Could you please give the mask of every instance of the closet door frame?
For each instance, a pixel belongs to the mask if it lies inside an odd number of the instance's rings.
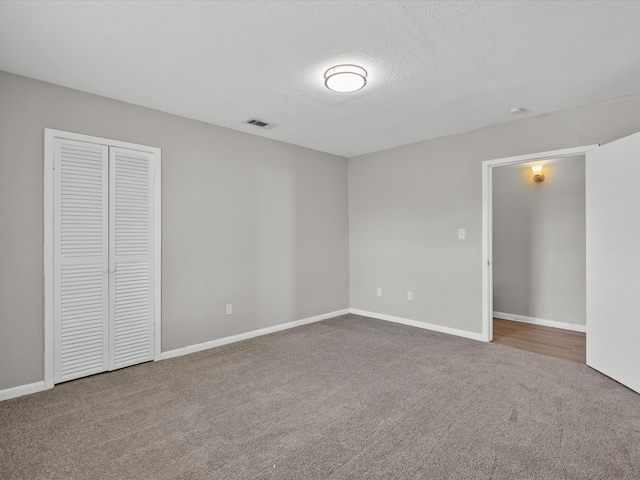
[[[54,326],[55,311],[54,296],[54,151],[54,138],[66,139],[134,150],[149,153],[153,155],[154,180],[153,184],[154,220],[153,238],[154,244],[154,259],[153,317],[154,333],[153,358],[155,362],[161,359],[161,148],[154,147],[53,129],[44,128],[44,235],[44,367],[44,378],[45,388],[52,388],[54,384],[55,351],[54,344],[55,337]]]

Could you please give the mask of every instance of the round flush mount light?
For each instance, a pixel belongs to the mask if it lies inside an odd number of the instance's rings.
[[[338,92],[344,93],[356,91],[364,87],[367,82],[367,71],[363,68],[356,65],[345,64],[343,65],[338,65],[330,68],[324,73],[325,82],[325,86],[331,90]]]

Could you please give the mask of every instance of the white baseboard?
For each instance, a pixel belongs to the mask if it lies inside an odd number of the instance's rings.
[[[162,360],[189,354],[216,347],[276,332],[328,319],[350,313],[349,308],[329,313],[303,319],[269,327],[235,335],[203,343],[163,352],[161,356]]]
[[[482,333],[477,333],[434,324],[397,317],[389,315],[355,309],[350,309],[350,313],[354,314],[378,319],[406,325],[462,337],[485,342],[485,340]]]
[[[162,353],[161,359],[165,359],[180,356],[231,343],[292,328],[303,325],[347,314],[350,312],[349,308],[329,313],[303,319],[232,336],[204,343],[173,350]],[[47,388],[44,381],[40,381],[34,383],[23,385],[2,390],[0,390],[0,401],[46,390]]]
[[[2,390],[0,390],[0,401],[7,400],[13,398],[46,390],[45,381],[40,381],[34,383],[23,385]]]
[[[494,317],[509,320],[532,324],[551,327],[580,332],[586,332],[586,325],[574,324],[558,321],[541,319],[527,316],[494,311],[493,314]]]

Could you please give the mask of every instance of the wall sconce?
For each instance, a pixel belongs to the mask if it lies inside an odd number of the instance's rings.
[[[531,168],[534,174],[534,181],[537,182],[542,182],[545,178],[544,174],[542,174],[543,165],[532,165]]]

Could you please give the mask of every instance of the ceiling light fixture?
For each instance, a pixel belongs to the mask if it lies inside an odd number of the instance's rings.
[[[356,65],[345,64],[343,65],[338,65],[330,68],[324,73],[325,82],[325,86],[329,89],[337,92],[344,93],[356,91],[364,87],[367,82],[367,71],[363,68]]]
[[[526,109],[523,107],[519,106],[515,106],[511,108],[509,112],[512,115],[518,115],[526,112]]]

